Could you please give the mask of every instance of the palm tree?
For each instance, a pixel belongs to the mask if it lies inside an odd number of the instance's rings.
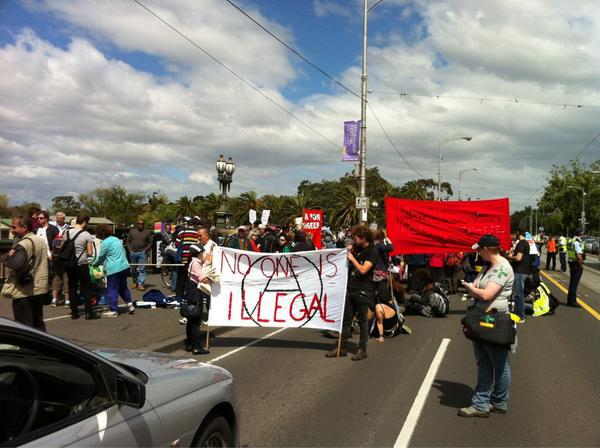
[[[176,203],[176,212],[178,217],[187,216],[194,216],[196,213],[196,208],[197,204],[194,203],[193,200],[186,196],[182,196]]]
[[[200,205],[200,210],[202,215],[211,222],[215,222],[215,214],[217,210],[219,210],[223,202],[223,197],[219,194],[211,193],[204,197]]]
[[[356,208],[355,203],[358,192],[356,187],[347,183],[339,190],[336,193],[332,200],[331,223],[335,228],[347,228],[359,223],[359,210]]]
[[[300,193],[294,196],[286,196],[284,200],[281,212],[282,221],[288,223],[297,217],[302,216],[303,210],[313,208],[315,205],[315,200],[311,197],[305,194]]]
[[[233,218],[236,223],[241,224],[249,221],[249,211],[252,209],[257,210],[257,212],[264,207],[261,201],[258,197],[256,192],[252,191],[247,192],[243,193],[234,200],[233,208]]]

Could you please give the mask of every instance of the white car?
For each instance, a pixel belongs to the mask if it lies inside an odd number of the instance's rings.
[[[193,359],[178,359],[165,354],[117,350],[104,350],[92,352],[69,342],[0,317],[0,445],[15,446],[104,446],[109,447],[128,446],[207,446],[214,447],[237,446],[239,442],[237,411],[234,395],[234,385],[232,375],[223,368],[201,363]]]

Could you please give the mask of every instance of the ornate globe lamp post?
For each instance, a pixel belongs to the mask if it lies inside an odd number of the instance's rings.
[[[216,227],[223,229],[228,226],[232,214],[226,211],[227,194],[230,190],[230,186],[232,182],[232,177],[235,170],[235,163],[230,156],[226,162],[223,155],[220,156],[216,163],[217,176],[220,186],[222,199],[220,208],[216,212]]]

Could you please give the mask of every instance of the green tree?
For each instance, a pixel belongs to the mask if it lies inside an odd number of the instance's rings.
[[[256,192],[252,191],[242,193],[232,201],[233,213],[233,221],[239,225],[249,222],[249,212],[252,208],[258,212],[263,209],[263,205]]]
[[[198,203],[193,201],[193,199],[187,196],[181,196],[176,202],[176,213],[178,218],[186,216],[190,216],[191,217],[196,215],[198,211]]]
[[[72,196],[58,196],[52,199],[52,204],[50,210],[53,213],[62,212],[69,216],[77,216],[81,209],[81,204]]]
[[[97,188],[88,193],[80,194],[78,199],[81,206],[81,212],[89,214],[90,216],[105,217],[119,224],[130,224],[134,222],[143,211],[143,207],[144,195],[140,193],[128,193],[124,187],[118,185],[114,185],[108,188]]]

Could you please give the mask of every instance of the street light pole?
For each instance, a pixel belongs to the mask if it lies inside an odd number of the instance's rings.
[[[462,175],[467,172],[472,171],[477,171],[477,169],[475,168],[469,168],[471,169],[460,170],[459,173],[459,183],[458,200],[461,201],[461,193],[462,179]]]
[[[367,46],[368,12],[384,0],[378,0],[369,7],[368,0],[363,0],[363,55],[362,64],[361,87],[361,136],[359,156],[359,167],[360,185],[359,189],[360,203],[358,208],[360,209],[360,219],[361,223],[366,224],[368,220],[368,202],[366,198],[366,153],[367,147],[366,124],[367,92]]]
[[[441,202],[441,173],[442,151],[442,146],[450,141],[457,140],[464,140],[468,142],[472,140],[472,137],[455,137],[449,138],[443,140],[439,140],[438,149],[438,169],[437,173],[438,187],[438,196],[437,200]]]
[[[582,191],[582,202],[581,223],[581,228],[582,234],[585,234],[585,227],[586,223],[585,218],[585,197],[586,193],[583,187],[573,186],[569,186],[566,188],[571,189],[577,189]]]

